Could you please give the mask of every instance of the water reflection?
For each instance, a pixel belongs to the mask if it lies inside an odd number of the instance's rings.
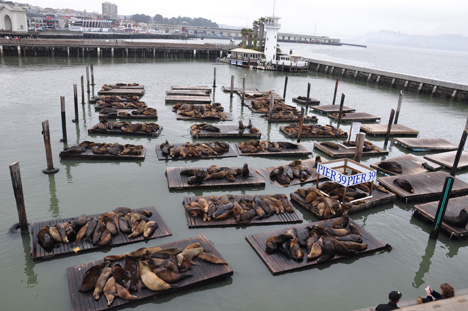
[[[436,244],[437,240],[435,239],[430,239],[429,237],[425,251],[425,253],[422,257],[422,261],[421,261],[419,270],[417,271],[412,284],[414,288],[419,288],[421,285],[425,283],[424,279],[423,279],[425,274],[429,271],[432,257],[434,254]]]
[[[37,284],[38,284],[37,275],[34,271],[35,264],[32,258],[31,253],[31,241],[30,237],[29,232],[21,232],[22,237],[22,241],[25,257],[25,265],[24,272],[27,277],[27,284],[32,287]],[[53,174],[48,176],[53,177]]]
[[[80,129],[79,122],[77,122],[75,123],[76,129],[76,144],[79,144],[80,142]]]
[[[55,176],[53,175],[49,175],[49,184],[50,200],[50,204],[49,209],[51,212],[52,218],[58,218],[60,212],[59,209],[59,203],[58,199],[56,195],[56,187]]]

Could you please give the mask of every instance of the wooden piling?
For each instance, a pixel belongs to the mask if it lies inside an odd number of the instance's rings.
[[[336,79],[336,82],[335,87],[333,100],[332,105],[335,105],[335,103],[337,91],[339,80],[340,79]]]
[[[288,76],[285,76],[284,90],[283,95],[283,99],[286,100],[287,85],[288,83]]]
[[[90,98],[89,99],[90,95],[90,85],[89,70],[89,66],[86,66],[86,76],[87,86],[88,102]]]
[[[65,97],[63,96],[60,97],[61,105],[61,112],[62,130],[62,136],[61,142],[62,142],[66,143],[67,141],[66,122],[65,113]]]
[[[245,98],[245,79],[247,78],[243,77],[242,88],[242,97],[241,101],[243,105],[244,104]]]
[[[78,100],[77,89],[77,85],[75,84],[73,84],[74,98],[75,117],[76,118],[71,121],[73,122],[78,122]]]
[[[454,181],[454,177],[450,176],[446,176],[445,182],[442,193],[441,198],[439,201],[437,212],[436,212],[434,220],[434,225],[433,229],[430,234],[430,238],[433,239],[437,239],[442,223],[451,193]]]
[[[303,125],[305,113],[305,111],[303,107],[301,107],[301,115],[300,119],[299,128],[298,134],[297,143],[300,143],[303,129]]]
[[[345,100],[345,95],[346,94],[342,93],[340,104],[339,116],[338,120],[338,124],[340,124],[342,119],[344,100]]]
[[[216,68],[214,68],[214,73],[213,84],[213,88],[217,87],[216,86]]]
[[[364,144],[366,134],[364,133],[360,133],[357,135],[356,142],[356,148],[354,157],[354,161],[359,162],[360,162],[362,157]]]
[[[44,142],[46,155],[47,165],[47,169],[42,170],[43,173],[48,174],[54,174],[59,171],[59,169],[53,167],[52,152],[51,150],[50,137],[49,123],[47,119],[46,121],[42,122],[42,131]]]
[[[396,111],[394,124],[397,124],[398,122],[398,120],[400,112],[403,96],[403,92],[401,89],[398,102],[397,110]]]
[[[464,131],[461,138],[459,146],[457,151],[452,169],[450,175],[455,176],[455,173],[458,167],[459,162],[464,149],[464,148],[468,134],[468,118],[466,123]]]
[[[15,162],[9,166],[12,183],[17,206],[17,210],[19,219],[19,226],[22,231],[28,231],[28,225],[24,199],[23,190],[21,179],[20,169],[19,162]]]
[[[384,149],[386,149],[390,135],[393,121],[395,113],[395,110],[393,109],[392,108],[389,120],[386,134],[385,138]]]
[[[85,104],[84,89],[84,77],[82,74],[81,79],[81,88],[82,102],[83,106]]]
[[[234,75],[231,75],[231,82],[230,95],[231,99],[233,97],[234,83]]]
[[[270,103],[268,118],[268,122],[270,123],[271,121],[272,113],[274,105],[274,92],[272,91],[271,90]]]
[[[309,108],[310,98],[310,91],[311,85],[312,84],[308,83],[307,92],[306,108],[306,110],[307,112]]]
[[[94,75],[93,64],[90,65],[91,75],[91,85],[94,86],[95,86],[94,79]]]

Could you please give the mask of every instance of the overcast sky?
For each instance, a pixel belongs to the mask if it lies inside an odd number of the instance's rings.
[[[152,17],[158,13],[166,17],[188,16],[192,18],[203,17],[219,24],[223,24],[250,28],[253,21],[261,17],[274,15],[280,17],[281,28],[279,32],[331,36],[341,38],[361,35],[382,30],[387,30],[410,34],[435,35],[448,33],[468,36],[468,0],[394,0],[390,1],[380,0],[324,0],[320,1],[306,0],[276,0],[276,5],[274,0],[186,0],[164,1],[138,0],[115,0],[110,2],[118,5],[118,15],[146,14]],[[102,12],[102,1],[90,0],[71,1],[65,0],[30,0],[30,4],[43,7],[60,8],[69,8],[91,12]]]

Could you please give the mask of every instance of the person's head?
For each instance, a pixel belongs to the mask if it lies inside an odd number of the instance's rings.
[[[389,294],[389,300],[394,302],[398,302],[402,296],[402,293],[398,291],[391,291]]]
[[[451,298],[455,296],[455,292],[454,287],[447,283],[444,283],[440,285],[441,293],[444,298]]]

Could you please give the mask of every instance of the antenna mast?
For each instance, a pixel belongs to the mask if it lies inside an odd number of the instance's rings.
[[[273,17],[276,16],[274,15],[275,11],[276,0],[274,0],[273,14]]]

